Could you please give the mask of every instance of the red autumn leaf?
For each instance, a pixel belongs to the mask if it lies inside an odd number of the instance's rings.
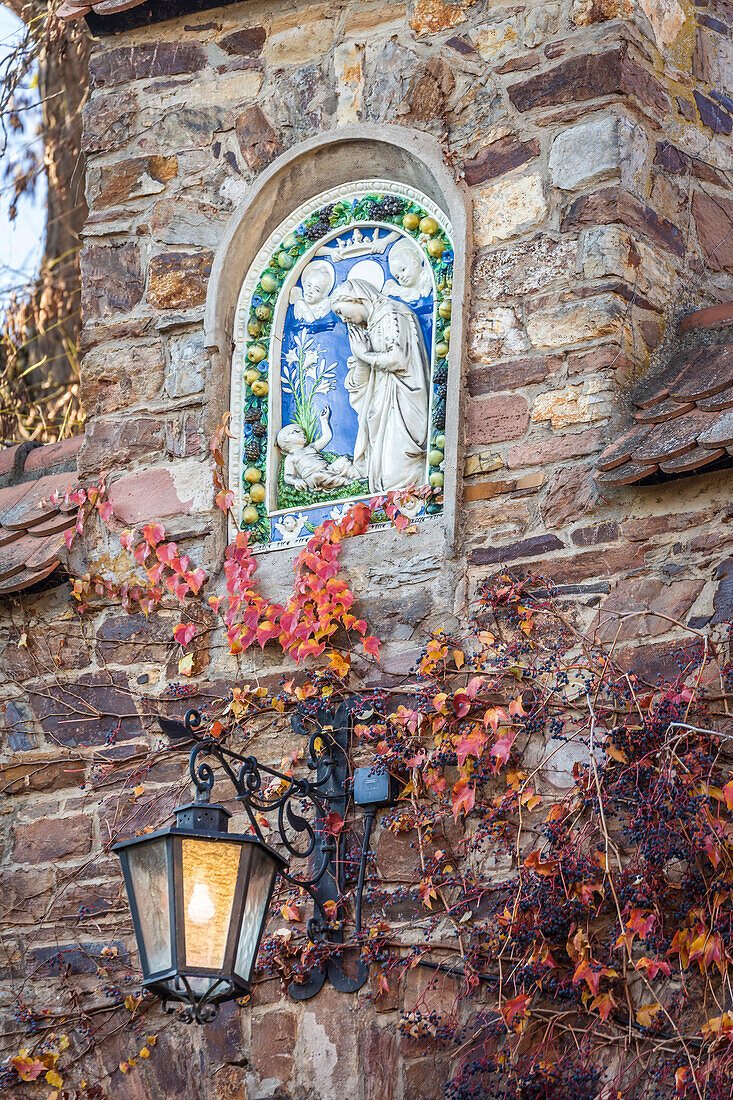
[[[192,623],[181,623],[174,629],[174,640],[183,646],[188,646],[196,632],[196,626]]]
[[[169,564],[177,557],[178,551],[176,543],[170,542],[160,545],[158,545],[156,549],[156,555],[159,561]]]
[[[526,711],[524,710],[521,697],[510,701],[508,709],[509,716],[526,716]]]
[[[474,699],[482,688],[484,683],[484,678],[480,676],[474,676],[468,683],[465,690],[466,693],[470,699]]]
[[[102,520],[107,524],[110,522],[113,514],[113,506],[111,502],[107,501],[97,505],[97,509]]]
[[[508,731],[496,740],[491,747],[490,754],[497,762],[497,767],[505,765],[508,761],[512,746],[517,736],[514,731]]]
[[[206,578],[206,572],[200,567],[185,574],[185,578],[191,590],[195,594],[197,594]]]
[[[230,510],[233,506],[235,498],[233,491],[224,489],[215,495],[215,502],[222,511],[226,512]]]
[[[611,993],[607,992],[599,996],[597,995],[590,1005],[591,1010],[596,1009],[599,1013],[604,1022],[612,1010],[615,1006],[615,1002]]]
[[[64,541],[66,545],[67,549],[71,549],[72,544],[75,536],[75,532],[73,528],[69,528],[64,533]]]
[[[437,900],[438,896],[437,891],[432,882],[432,878],[422,880],[418,889],[419,894],[423,903],[428,909],[432,910],[432,901]]]
[[[725,799],[726,805],[729,811],[733,811],[733,780],[730,780],[723,788],[723,792]]]
[[[292,902],[285,905],[281,908],[281,913],[284,919],[288,921],[299,921],[301,918],[300,912],[297,906]]]
[[[324,818],[324,831],[329,835],[336,836],[340,835],[345,823],[343,818],[337,813],[332,811]]]
[[[573,978],[573,985],[578,985],[581,981],[585,981],[594,997],[598,996],[599,987],[601,975],[600,969],[594,970],[590,965],[587,960],[582,960],[576,968]]]
[[[554,859],[550,859],[546,861],[541,861],[539,850],[534,850],[525,858],[524,863],[527,867],[542,876],[547,877],[554,875],[559,867],[559,861]]]
[[[475,802],[475,789],[464,776],[456,783],[452,789],[452,797],[453,815],[456,823],[461,812],[466,815],[473,809]]]
[[[505,1022],[508,1027],[512,1027],[517,1016],[523,1018],[527,1016],[527,1007],[531,1000],[531,995],[527,994],[521,994],[511,1000],[504,1002],[500,1009]]]
[[[475,728],[473,732],[465,735],[461,738],[456,746],[458,765],[462,767],[467,756],[471,755],[480,758],[487,741],[487,737],[480,729]]]
[[[644,956],[635,962],[635,969],[639,970],[644,968],[649,979],[654,979],[660,972],[669,977],[671,973],[671,968],[669,963]]]
[[[165,527],[159,523],[152,523],[144,526],[142,530],[142,537],[152,546],[157,546],[165,537]]]
[[[131,551],[133,547],[133,543],[135,535],[135,530],[127,529],[122,532],[119,538],[120,543],[125,550]]]
[[[377,637],[369,635],[363,638],[362,645],[365,652],[379,660],[379,654],[378,650],[381,642]],[[358,630],[358,623],[354,625]]]

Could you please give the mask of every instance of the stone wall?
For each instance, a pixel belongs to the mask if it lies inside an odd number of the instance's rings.
[[[121,527],[158,518],[194,562],[216,575],[226,540],[225,524],[213,500],[207,441],[227,406],[228,377],[207,359],[202,324],[208,277],[230,215],[271,160],[302,139],[358,121],[404,125],[436,137],[473,202],[475,242],[466,361],[465,476],[460,553],[449,558],[437,523],[410,535],[372,533],[344,551],[344,565],[372,630],[385,639],[381,677],[392,683],[412,667],[427,629],[464,623],[478,583],[507,566],[548,576],[577,608],[578,627],[593,631],[604,612],[660,611],[622,624],[619,640],[627,667],[651,674],[673,671],[678,619],[720,633],[730,612],[730,481],[726,472],[600,493],[593,484],[593,459],[624,423],[628,385],[674,348],[677,317],[691,309],[733,297],[731,37],[733,6],[680,0],[570,0],[525,4],[455,2],[278,4],[253,0],[98,40],[91,58],[92,93],[84,117],[89,213],[82,256],[84,319],[83,400],[90,420],[78,468],[84,478],[111,470],[111,497]],[[98,601],[80,623],[63,588],[6,603],[3,612],[3,892],[6,905],[0,984],[7,1050],[20,1047],[28,1010],[70,1011],[71,987],[82,991],[90,1032],[105,1037],[113,987],[125,991],[131,936],[111,841],[164,820],[186,785],[182,767],[165,754],[146,766],[156,735],[151,715],[164,705],[180,712],[188,691],[205,698],[239,675],[274,684],[285,666],[270,649],[242,658],[235,672],[217,634],[204,635],[191,684],[170,688],[178,676],[171,636],[176,610],[145,620]],[[90,1066],[114,1100],[181,1095],[232,1100],[271,1095],[278,1085],[297,1100],[396,1100],[440,1096],[450,1068],[396,1030],[397,1011],[425,1003],[426,971],[414,969],[401,988],[348,998],[329,990],[302,1007],[281,999],[274,981],[259,986],[252,1009],[228,1009],[219,1025],[202,1032],[150,1023],[111,1031]],[[72,561],[120,578],[129,566],[115,539],[99,531],[88,561]],[[390,833],[376,829],[377,865],[386,882],[399,882],[402,852]],[[294,554],[284,550],[262,564],[270,595],[281,596]],[[141,1046],[148,1026],[160,1037],[143,1073],[117,1069]],[[291,746],[265,730],[257,754],[275,761]],[[441,978],[427,1003],[451,1005],[451,979]]]

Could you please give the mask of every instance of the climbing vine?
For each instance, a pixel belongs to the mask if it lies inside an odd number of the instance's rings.
[[[77,609],[84,614],[92,597],[121,602],[128,610],[154,615],[158,607],[181,608],[172,642],[180,647],[178,695],[194,695],[194,646],[206,616],[217,615],[234,658],[254,647],[278,646],[294,667],[273,686],[239,674],[227,692],[203,705],[211,734],[238,749],[254,743],[274,723],[283,733],[294,706],[313,710],[355,698],[354,759],[394,775],[400,795],[382,817],[379,840],[407,872],[396,885],[386,864],[372,858],[360,935],[354,933],[354,887],[359,858],[359,817],[352,813],[334,830],[347,873],[341,914],[347,949],[371,964],[373,997],[384,1000],[419,967],[429,988],[398,1020],[398,1028],[425,1052],[444,1052],[452,1064],[445,1099],[546,1100],[657,1100],[672,1096],[724,1100],[733,1089],[733,1013],[729,969],[733,961],[733,778],[729,708],[733,668],[726,645],[679,624],[678,673],[670,682],[653,684],[623,669],[614,643],[601,647],[542,577],[498,572],[477,591],[460,632],[433,631],[407,675],[374,678],[381,644],[358,613],[359,600],[339,570],[344,541],[364,534],[376,514],[404,532],[412,530],[395,493],[354,505],[340,521],[321,525],[297,558],[292,595],[274,604],[259,591],[249,535],[240,531],[225,552],[222,592],[209,592],[212,582],[155,523],[117,535],[133,570],[124,584],[88,574],[71,582]],[[89,1049],[127,1019],[138,1037],[119,1069],[137,1072],[155,1047],[155,1005],[130,967],[115,971],[114,945],[102,962],[110,1004],[107,1030],[91,1027],[81,999],[70,996],[63,1029],[19,1003],[15,1019],[26,1036],[4,1068],[3,1084],[43,1085],[52,1098],[103,1096],[102,1083],[81,1083]],[[259,980],[297,981],[339,945],[307,941],[307,898],[285,885],[275,897],[259,963]],[[79,509],[70,543],[84,534],[93,512],[114,531],[114,511],[103,484],[59,498],[60,507]],[[128,774],[131,798],[143,797],[148,773],[169,751],[161,744]],[[219,506],[226,511],[231,503],[222,475],[226,420],[212,443]],[[158,823],[162,806],[154,803],[135,826],[142,832]],[[279,765],[287,773],[303,765],[297,747]]]

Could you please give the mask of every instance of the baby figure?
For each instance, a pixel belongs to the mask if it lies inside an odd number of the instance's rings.
[[[301,277],[302,290],[296,287],[292,291],[290,300],[293,305],[295,319],[303,321],[312,321],[324,318],[330,311],[330,302],[329,297],[335,281],[335,271],[331,264],[324,260],[314,260],[306,266]]]
[[[423,257],[413,243],[404,238],[394,245],[390,251],[388,259],[389,271],[395,277],[384,284],[383,293],[407,302],[414,302],[432,292],[432,280],[430,271]]]
[[[282,542],[290,543],[311,533],[306,526],[306,516],[302,513],[285,515],[282,519],[277,521],[273,524],[274,530],[280,534]]]
[[[305,432],[298,424],[292,423],[280,429],[276,438],[277,446],[284,456],[283,467],[283,477],[285,484],[299,490],[328,490],[342,487],[360,476],[358,470],[347,456],[340,456],[331,462],[327,461],[321,453],[330,442],[333,434],[330,425],[330,407],[326,406],[319,416],[321,431],[319,437],[309,444]]]

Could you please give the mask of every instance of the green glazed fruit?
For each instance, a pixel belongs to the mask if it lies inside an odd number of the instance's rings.
[[[287,252],[279,252],[276,258],[279,267],[284,270],[288,270],[294,265],[294,258]]]
[[[271,273],[265,273],[260,280],[260,286],[265,293],[272,293],[278,289],[279,284],[276,278]]]
[[[249,335],[256,338],[261,334],[262,330],[262,324],[257,320],[253,319],[248,322],[248,326],[247,326]]]
[[[266,357],[267,353],[265,348],[259,344],[252,344],[247,351],[247,357],[249,361],[255,364],[262,362]]]
[[[434,218],[428,216],[421,219],[419,223],[420,232],[431,237],[435,235],[439,230],[439,226],[437,222]]]
[[[435,472],[430,474],[429,481],[431,487],[436,488],[442,488],[444,484],[444,475],[440,472]]]
[[[250,386],[258,379],[262,376],[259,371],[253,368],[251,368],[244,372],[244,379],[246,383]]]
[[[445,341],[441,340],[436,345],[435,351],[437,356],[442,359],[448,355],[449,347]]]
[[[257,508],[253,505],[249,505],[243,510],[242,519],[243,523],[247,525],[252,525],[258,522],[259,516]]]
[[[419,216],[415,213],[409,212],[404,215],[402,220],[403,224],[403,227],[409,231],[414,231],[419,227],[420,221]]]
[[[427,245],[427,250],[431,257],[438,259],[440,258],[445,250],[445,243],[439,239],[431,239]]]
[[[439,467],[443,461],[444,457],[444,452],[436,448],[430,451],[428,456],[429,462],[432,467]]]
[[[440,433],[435,439],[435,447],[443,451],[445,450],[445,435]]]
[[[252,383],[251,389],[254,394],[259,397],[264,397],[269,392],[269,384],[263,379],[259,379]]]
[[[291,233],[284,239],[281,246],[283,250],[289,250],[295,247],[298,243],[298,238],[296,234]]]
[[[264,303],[257,306],[255,311],[257,318],[261,321],[265,322],[270,320],[272,313],[270,306]]]
[[[260,483],[252,485],[250,492],[250,499],[255,503],[260,503],[264,501],[266,493],[265,486]]]
[[[446,343],[450,343],[451,326],[449,325],[444,328],[442,338]]]

